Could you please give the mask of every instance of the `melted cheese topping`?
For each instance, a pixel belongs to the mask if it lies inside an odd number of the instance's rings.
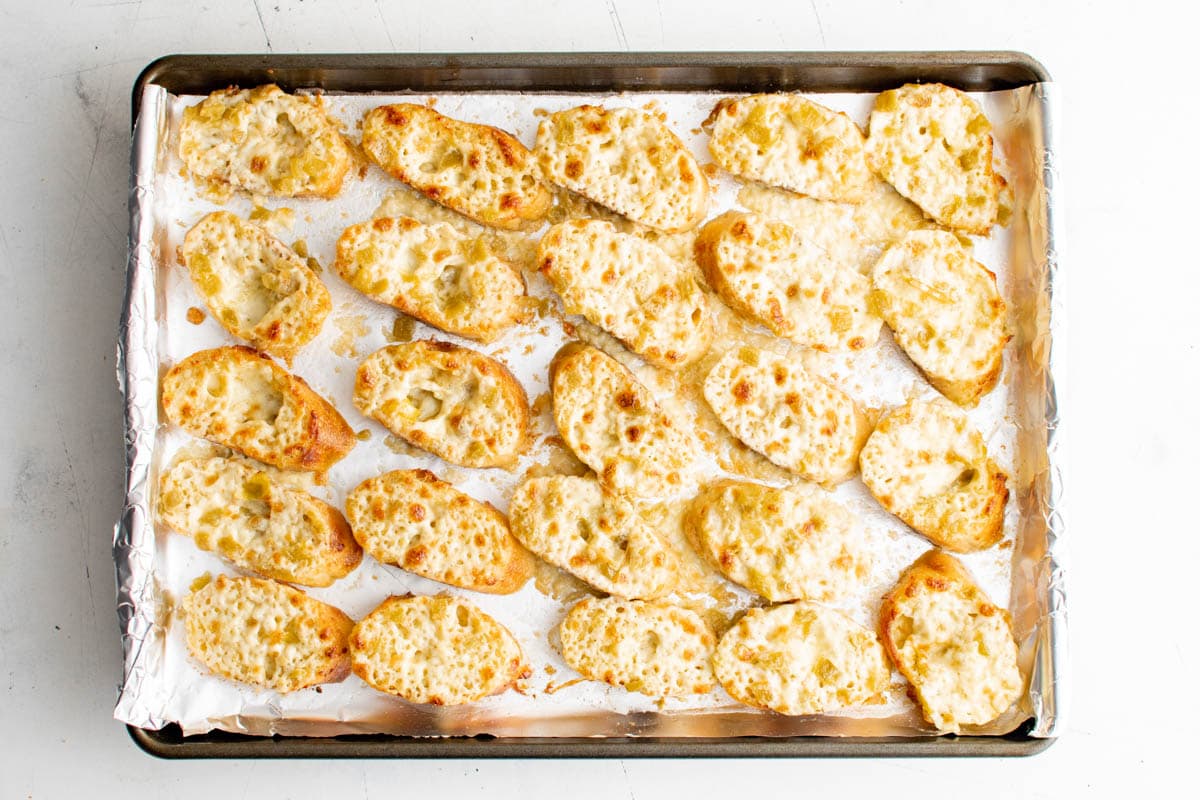
[[[734,436],[778,465],[815,482],[829,484],[841,482],[854,474],[859,451],[869,431],[865,418],[848,395],[808,373],[793,359],[752,348],[742,348],[725,354],[710,371],[702,386],[705,399],[722,423]]]
[[[654,697],[683,696],[710,692],[715,683],[710,662],[715,639],[700,615],[682,608],[646,601],[607,598],[584,600],[570,610],[560,629],[563,658],[584,677]]]
[[[517,590],[532,575],[532,560],[510,533],[506,519],[492,506],[475,500],[425,470],[399,470],[364,481],[346,496],[346,511],[356,539],[377,560],[447,584],[489,593],[510,593]]]
[[[721,638],[712,661],[717,676],[730,695],[745,704],[790,715],[818,714],[865,704],[883,702],[891,678],[883,648],[876,636],[837,610],[804,601],[765,609],[753,607]]]
[[[351,634],[352,664],[355,673],[375,689],[404,698],[410,702],[437,705],[456,705],[473,702],[512,686],[527,673],[521,648],[510,632],[494,619],[465,600],[444,596],[391,597],[360,621]]]
[[[999,209],[999,183],[993,170],[991,125],[978,104],[965,93],[941,84],[908,85],[878,95],[870,120],[867,156],[871,167],[936,221],[949,227],[983,235],[988,234]]]
[[[736,175],[824,200],[862,202],[873,179],[864,154],[865,138],[856,124],[848,117],[797,95],[787,94],[763,94],[726,100],[718,103],[709,119],[712,125],[709,149],[717,164]]]
[[[864,349],[876,341],[882,323],[869,307],[870,282],[856,270],[833,261],[820,249],[803,241],[790,226],[752,214],[729,212],[706,224],[696,245],[697,259],[714,290],[736,311],[761,323],[776,334],[819,350]]]
[[[603,490],[594,478],[555,475],[533,478],[517,487],[510,504],[509,514],[514,535],[535,554],[606,593],[628,598],[654,599],[673,591],[680,568],[677,556],[667,543],[628,502]]]
[[[562,297],[567,313],[579,314],[608,331],[649,362],[674,370],[699,358],[706,351],[711,337],[706,300],[690,271],[659,248],[637,236],[619,233],[610,223],[597,220],[578,220],[555,225],[539,242],[537,261],[539,268]]]
[[[676,135],[658,117],[630,108],[606,109],[587,105],[553,113],[539,124],[536,146],[537,158],[549,180],[644,225],[667,231],[689,230],[701,222],[708,208],[708,185],[696,161]]]
[[[501,466],[512,463],[527,445],[529,418],[528,404],[524,391],[502,364],[475,351],[442,342],[422,341],[387,346],[368,357],[358,368],[353,401],[360,410],[412,444],[433,453],[454,464],[473,467]]]
[[[516,269],[493,255],[482,237],[463,236],[446,223],[426,225],[408,217],[382,217],[347,228],[338,241],[335,269],[351,286],[375,300],[383,302],[442,330],[487,342],[495,340],[503,331],[524,318],[523,301],[526,286]]]
[[[775,602],[801,599],[825,602],[837,601],[856,589],[869,573],[869,555],[855,528],[854,516],[824,494],[796,489],[779,489],[763,485],[733,481],[721,481],[700,492],[683,519],[687,535],[697,550],[729,579]]]
[[[180,253],[195,285],[215,319],[232,334],[271,354],[288,358],[318,334],[332,306],[328,292],[317,276],[296,253],[258,226],[243,221],[229,212],[219,211],[205,216],[186,235]]]
[[[338,193],[351,161],[350,153],[335,125],[327,116],[320,98],[289,95],[272,84],[248,90],[227,89],[215,92],[199,104],[185,109],[180,131],[180,157],[193,175],[219,181],[255,194],[284,197],[303,196],[332,197]]]
[[[249,578],[232,578],[222,575],[186,597],[183,604],[187,646],[190,653],[210,670],[225,677],[287,693],[322,683],[341,680],[347,672],[348,635],[354,622],[339,610],[309,597],[299,590],[271,581]]]

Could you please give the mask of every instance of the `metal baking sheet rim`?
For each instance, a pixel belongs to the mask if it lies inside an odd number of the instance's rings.
[[[130,212],[131,225],[126,294],[117,351],[117,379],[125,399],[126,501],[113,535],[118,611],[125,666],[121,695],[136,691],[142,682],[136,652],[153,633],[155,606],[141,599],[151,597],[153,538],[149,509],[151,467],[158,414],[154,229],[151,214],[155,171],[166,92],[154,84],[175,67],[196,69],[206,61],[218,62],[226,70],[256,71],[287,84],[291,73],[302,69],[301,85],[318,85],[326,69],[424,70],[499,69],[579,68],[592,63],[643,75],[625,88],[662,89],[653,69],[702,70],[723,67],[876,69],[887,72],[891,83],[917,79],[938,80],[948,71],[975,68],[974,82],[985,80],[988,67],[1013,67],[1032,77],[1034,98],[1040,107],[1043,160],[1039,255],[1044,275],[1044,337],[1046,445],[1046,551],[1036,578],[1045,583],[1046,619],[1036,645],[1030,679],[1033,716],[1009,735],[874,739],[822,737],[755,738],[585,738],[535,739],[486,737],[426,739],[381,735],[323,738],[295,737],[246,737],[217,733],[186,737],[171,731],[165,720],[148,720],[145,728],[128,725],[133,740],[146,752],[161,757],[522,757],[823,756],[1029,755],[1045,749],[1062,729],[1065,709],[1066,638],[1064,486],[1065,279],[1060,270],[1060,188],[1055,164],[1057,96],[1045,70],[1028,55],[1009,52],[946,52],[936,53],[573,54],[270,56],[169,56],[151,63],[135,83]],[[731,90],[750,91],[781,83],[753,74]],[[592,85],[580,88],[594,92],[606,88]]]

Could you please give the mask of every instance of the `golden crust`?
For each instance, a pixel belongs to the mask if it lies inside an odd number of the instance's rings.
[[[323,472],[346,455],[357,443],[354,432],[333,405],[312,390],[302,378],[288,373],[268,357],[244,346],[228,346],[195,352],[171,368],[162,381],[162,405],[168,420],[192,434],[225,445],[247,456],[282,469]]]
[[[216,675],[286,693],[316,685],[341,681],[350,673],[349,634],[355,622],[344,613],[289,586],[269,580],[221,575],[189,594],[183,601],[186,643],[190,654]]]
[[[920,557],[902,574],[895,587],[883,597],[879,620],[880,636],[891,659],[913,687],[925,718],[943,731],[959,733],[961,726],[985,724],[1002,715],[1020,696],[1024,683],[1017,664],[1017,647],[1013,637],[1011,617],[1006,610],[993,605],[958,559],[933,549]]]
[[[335,122],[328,117],[321,97],[289,95],[273,84],[243,91],[235,87],[214,92],[199,104],[184,109],[180,133],[179,155],[192,175],[225,184],[253,193],[279,197],[317,197],[329,199],[338,194],[352,158]]]
[[[533,155],[515,137],[497,128],[451,119],[425,106],[401,103],[378,107],[368,112],[363,119],[363,148],[371,159],[394,177],[418,190],[431,199],[483,224],[513,231],[545,216],[553,201],[553,195],[539,180]]]
[[[354,537],[379,562],[396,566],[433,580],[485,593],[508,594],[516,591],[532,577],[534,558],[511,533],[507,519],[491,505],[471,498],[426,470],[396,470],[364,481],[347,495],[346,506]]]
[[[353,288],[439,329],[484,342],[492,342],[511,326],[524,319],[525,284],[518,270],[492,253],[482,237],[464,236],[445,223],[427,225],[408,217],[381,217],[348,227],[337,241],[335,269]]]

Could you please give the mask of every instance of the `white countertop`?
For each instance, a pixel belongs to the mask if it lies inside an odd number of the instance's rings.
[[[1187,793],[1187,761],[1198,748],[1200,642],[1186,597],[1198,573],[1200,529],[1192,502],[1200,440],[1194,418],[1200,379],[1200,270],[1190,232],[1197,227],[1194,84],[1194,23],[1165,4],[1076,3],[1045,11],[1041,2],[993,3],[966,12],[966,3],[731,2],[378,2],[298,0],[64,3],[3,0],[0,4],[0,149],[4,181],[0,190],[0,597],[0,798],[129,797],[163,793],[174,798],[376,796],[612,797],[825,795],[913,797],[1160,796]],[[142,754],[111,715],[121,670],[110,546],[122,492],[121,403],[112,371],[126,252],[130,86],[146,62],[171,52],[622,50],[1018,49],[1041,59],[1061,86],[1061,176],[1070,325],[1070,563],[1071,705],[1063,737],[1042,755],[1018,760],[438,762],[163,762]]]

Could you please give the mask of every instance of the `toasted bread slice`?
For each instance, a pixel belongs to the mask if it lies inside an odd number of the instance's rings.
[[[569,612],[560,627],[562,653],[567,664],[586,678],[655,697],[679,697],[708,693],[715,685],[711,664],[715,638],[702,618],[693,611],[658,602],[612,598],[588,598],[575,605]]]
[[[533,155],[513,136],[497,128],[453,119],[423,105],[401,103],[377,107],[364,115],[362,145],[368,156],[391,175],[451,209],[481,223],[503,229],[519,229],[529,221],[541,219],[551,207],[553,195],[540,181]]]
[[[444,331],[485,342],[493,341],[505,330],[524,318],[525,285],[519,272],[493,254],[482,237],[462,235],[445,222],[427,225],[409,217],[382,217],[348,227],[338,240],[335,269],[351,286],[375,300],[385,303]]]
[[[510,532],[506,518],[491,505],[471,498],[426,470],[396,470],[364,481],[347,495],[346,508],[355,539],[377,560],[440,582],[485,593],[508,594],[517,591],[533,575],[534,559]]]
[[[606,593],[627,598],[653,599],[670,593],[674,588],[680,568],[676,553],[627,501],[604,490],[594,478],[554,475],[531,478],[517,488],[510,503],[509,514],[514,535],[535,554]]]
[[[865,157],[863,133],[849,117],[798,95],[781,93],[753,95],[722,100],[714,108],[705,126],[711,126],[709,149],[717,165],[736,175],[786,189],[822,200],[857,203],[866,199],[873,177]]]
[[[289,95],[273,84],[246,90],[231,88],[214,92],[198,104],[184,109],[180,132],[179,155],[192,175],[257,194],[280,197],[313,197],[330,198],[338,194],[352,158],[335,122],[327,114],[321,97]]]
[[[513,464],[529,442],[529,404],[523,388],[503,364],[473,350],[433,339],[386,346],[363,361],[357,372],[353,401],[361,411],[413,445],[426,450],[453,464],[470,467],[501,467]]]
[[[220,576],[193,591],[183,600],[187,648],[191,655],[214,673],[224,677],[285,693],[324,683],[340,682],[350,673],[349,635],[354,623],[345,613],[285,584],[256,578]]]
[[[294,251],[261,228],[224,210],[207,214],[188,231],[180,251],[180,258],[212,315],[231,334],[272,355],[288,359],[317,335],[331,308],[329,293],[318,277]]]
[[[1003,348],[1010,338],[1005,321],[1006,307],[997,288],[995,275],[978,262],[953,234],[942,231],[915,231],[887,249],[873,271],[873,302],[894,333],[897,342],[937,390],[959,405],[971,407],[997,384],[1002,370]]]
[[[970,233],[987,235],[998,214],[1000,181],[993,168],[992,126],[977,102],[965,93],[941,84],[910,84],[879,94],[871,114],[866,152],[870,167],[940,224]]]
[[[159,519],[170,528],[191,538],[200,549],[214,551],[236,566],[268,578],[306,586],[324,587],[352,572],[361,561],[362,551],[339,510],[301,491],[282,486],[265,471],[239,461],[218,457],[181,460],[160,478],[158,501]]]
[[[552,227],[539,243],[536,264],[562,299],[568,313],[581,314],[616,337],[652,364],[675,370],[701,357],[712,339],[706,297],[689,271],[656,246],[639,237],[618,232],[610,223],[598,220],[571,220]]]
[[[969,552],[989,548],[1003,537],[1004,509],[1008,498],[1007,477],[989,457],[983,438],[963,413],[941,399],[930,401],[914,400],[893,411],[881,421],[861,451],[860,460],[863,483],[884,507],[937,545],[958,552]]]
[[[282,469],[323,472],[346,455],[357,442],[352,428],[329,402],[314,392],[302,378],[292,375],[264,355],[244,346],[227,346],[196,352],[173,366],[162,380],[162,404],[168,420],[192,434],[224,445],[252,458]]]
[[[1017,648],[1008,611],[992,604],[957,558],[933,549],[914,561],[883,600],[879,620],[881,638],[893,662],[912,685],[925,718],[940,730],[958,734],[963,726],[987,724],[1003,714],[1021,695],[1025,684],[1017,663]]]
[[[838,601],[855,590],[867,575],[870,557],[855,530],[855,517],[822,492],[785,489],[731,480],[721,480],[705,488],[691,503],[683,518],[684,531],[696,550],[726,577],[775,603],[799,599],[823,602]]]
[[[850,265],[835,264],[820,248],[803,241],[791,226],[753,214],[730,211],[709,222],[702,229],[695,246],[696,258],[713,290],[735,311],[767,327],[776,334],[821,351],[863,349],[877,341],[882,322],[869,308],[870,281]]]
[[[648,496],[666,493],[678,487],[692,460],[687,436],[662,409],[649,392],[629,371],[614,359],[595,348],[569,342],[556,356],[551,365],[551,386],[555,421],[563,439],[581,461],[595,471],[605,488],[624,495]]]
[[[708,210],[709,192],[707,181],[690,151],[658,116],[630,108],[606,108],[584,105],[553,113],[539,124],[535,150],[547,179],[641,224],[669,232],[689,231],[701,222]]]
[[[733,435],[774,463],[809,480],[827,485],[839,483],[853,476],[856,470],[858,455],[871,429],[868,420],[852,399],[843,392],[804,370],[795,360],[766,351],[745,347],[726,353],[710,371],[703,384],[704,398],[722,423]]]
[[[353,672],[378,691],[399,696],[410,702],[440,706],[470,703],[513,687],[529,673],[520,645],[503,625],[465,600],[448,596],[394,596],[386,600],[357,624],[350,636]]]
[[[717,678],[731,696],[747,705],[789,715],[819,714],[884,701],[891,677],[884,650],[876,635],[837,610],[809,602],[796,602],[769,608],[752,608],[721,638],[712,661]]]

